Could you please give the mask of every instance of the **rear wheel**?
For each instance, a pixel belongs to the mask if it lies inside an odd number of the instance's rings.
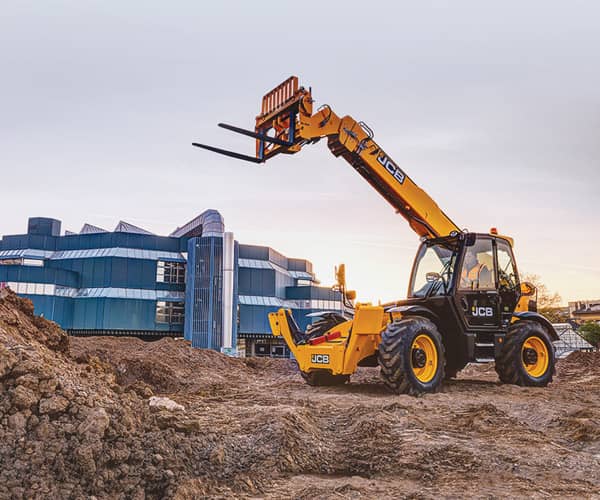
[[[326,370],[313,370],[309,372],[300,371],[301,375],[308,385],[313,386],[329,386],[342,385],[348,382],[350,378],[350,375],[333,375]]]
[[[554,347],[545,329],[536,321],[519,320],[510,327],[501,352],[495,367],[501,382],[525,386],[537,386],[542,387],[551,382],[555,371],[554,360]]]
[[[381,375],[386,385],[391,391],[399,394],[406,393],[415,395],[438,390],[444,378],[444,371],[446,362],[444,348],[441,336],[433,322],[423,317],[412,317],[391,322],[383,333],[378,352],[378,358],[381,369]]]

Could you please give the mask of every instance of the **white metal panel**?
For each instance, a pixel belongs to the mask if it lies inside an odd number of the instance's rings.
[[[225,349],[231,349],[233,336],[233,300],[234,278],[234,239],[232,231],[223,233],[223,269],[222,292],[222,332],[223,330],[222,347]]]

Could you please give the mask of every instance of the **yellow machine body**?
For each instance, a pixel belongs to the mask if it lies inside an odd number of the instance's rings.
[[[324,137],[328,138],[328,147],[335,156],[341,156],[387,200],[399,214],[406,218],[410,226],[420,237],[431,238],[448,235],[461,230],[425,191],[415,184],[412,180],[373,139],[373,133],[367,125],[354,119],[350,116],[339,117],[328,105],[322,106],[313,114],[313,101],[310,89],[299,87],[297,77],[293,76],[263,96],[261,112],[256,118],[255,132],[264,136],[269,132],[274,132],[273,137],[286,141],[292,141],[293,145],[267,144],[257,138],[256,147],[256,156],[266,160],[278,154],[292,154],[300,151],[303,145],[316,141]],[[335,375],[351,375],[361,361],[375,354],[381,339],[381,333],[392,319],[398,319],[401,314],[388,315],[381,306],[364,306],[356,309],[354,319],[338,325],[331,330],[341,332],[341,337],[314,345],[306,344],[296,345],[293,338],[283,309],[268,315],[273,336],[282,336],[298,362],[301,370],[308,373],[312,370],[326,370]],[[515,310],[517,312],[529,310],[530,294],[526,295],[527,288],[522,287],[522,295]],[[513,246],[513,238],[502,236]]]
[[[260,114],[256,117],[255,130],[247,130],[227,124],[218,124],[222,127],[256,139],[256,156],[250,156],[198,143],[193,145],[235,158],[259,164],[279,154],[295,154],[305,146],[326,139],[328,147],[334,156],[341,157],[373,187],[403,217],[422,240],[448,240],[469,235],[452,221],[430,196],[413,181],[374,140],[374,134],[368,125],[349,116],[340,117],[326,104],[314,110],[311,90],[299,86],[298,79],[294,75],[263,96]],[[344,317],[338,316],[335,326],[322,326],[325,331],[315,330],[320,334],[310,335],[299,332],[289,310],[281,309],[268,315],[273,335],[282,337],[295,357],[304,376],[325,372],[341,380],[355,372],[359,365],[369,366],[379,352],[380,358],[387,356],[385,363],[393,365],[397,356],[390,354],[396,344],[388,342],[388,354],[382,355],[381,345],[390,336],[399,334],[394,331],[388,334],[390,323],[396,324],[401,317],[400,309],[392,303],[383,306],[355,305],[353,319],[344,321]],[[535,307],[535,287],[522,283],[512,311],[514,322],[519,314],[521,318],[533,318]],[[419,343],[419,335],[411,346],[411,351],[415,356],[415,377],[419,377],[422,359],[435,358],[437,367],[438,348],[434,346],[438,333],[433,332],[424,342]],[[474,346],[497,349],[489,337],[475,343],[474,333],[468,338],[473,348],[469,359],[474,358]],[[346,291],[345,280],[338,277],[338,289],[346,301],[352,293]],[[504,240],[512,247],[512,238],[499,235],[493,227],[488,236]],[[527,348],[527,356],[532,359],[538,350],[533,344]],[[389,379],[389,384],[396,390],[405,390],[395,380]],[[473,311],[483,311],[488,316],[486,307],[473,307]],[[427,385],[430,376],[425,372],[422,382]],[[406,323],[410,323],[409,312],[404,311]],[[442,279],[438,273],[427,273],[435,275],[431,279]],[[337,274],[343,278],[344,270],[342,266]],[[461,334],[465,334],[465,328],[460,324]],[[434,390],[424,386],[417,390]],[[552,326],[547,324],[548,331],[553,331]],[[486,267],[493,269],[493,261]]]

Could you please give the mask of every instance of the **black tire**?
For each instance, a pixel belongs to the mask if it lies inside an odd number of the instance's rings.
[[[526,386],[544,387],[551,382],[555,371],[555,354],[554,347],[546,330],[538,322],[527,320],[520,320],[510,326],[500,354],[495,364],[496,371],[502,383]],[[539,356],[547,356],[548,363],[544,372],[538,376],[533,376],[527,369],[528,363],[524,349],[524,344],[532,338],[538,339],[546,346],[546,352],[536,353],[535,357],[536,361]],[[529,358],[529,366],[534,365]]]
[[[445,351],[442,338],[435,324],[427,318],[415,316],[391,322],[383,333],[381,342],[378,351],[378,359],[381,370],[381,376],[388,389],[397,394],[407,393],[413,395],[430,392],[436,392],[441,386],[444,377],[446,361],[445,356]],[[418,378],[413,365],[413,343],[419,335],[424,335],[430,339],[437,353],[437,363],[434,369],[435,371],[431,379],[423,381]]]
[[[348,382],[350,378],[350,375],[333,375],[326,370],[314,370],[309,372],[305,372],[301,371],[301,375],[308,385],[313,386],[333,386],[342,385]]]

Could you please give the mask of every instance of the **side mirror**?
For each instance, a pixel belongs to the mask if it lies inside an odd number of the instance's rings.
[[[441,275],[439,273],[435,272],[429,272],[427,273],[426,274],[426,281],[429,283],[435,282],[441,279]]]
[[[345,265],[343,263],[338,266],[340,267],[335,267],[335,274],[337,285],[342,288],[345,288],[346,284]]]
[[[355,300],[356,298],[356,291],[352,290],[348,291],[346,291],[346,296],[348,299],[349,300]]]

